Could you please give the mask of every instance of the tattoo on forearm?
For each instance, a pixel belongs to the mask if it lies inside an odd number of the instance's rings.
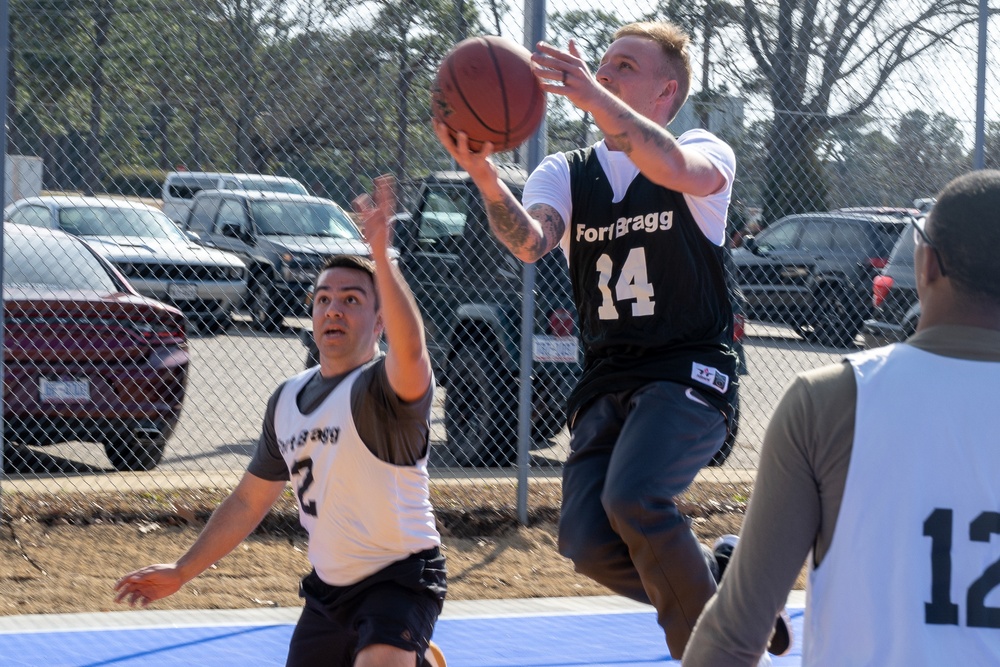
[[[641,141],[646,144],[654,144],[660,151],[671,152],[677,148],[676,142],[670,137],[664,135],[660,128],[656,127],[648,120],[637,116],[633,113],[624,113],[619,116],[622,120],[635,124],[639,131]],[[609,136],[617,147],[628,155],[632,153],[634,149],[633,143],[628,131]]]
[[[518,212],[519,206],[512,196],[507,193],[501,202],[487,202],[487,211],[490,222],[496,235],[515,253],[528,252],[539,257],[545,250],[545,239],[539,239],[532,234],[529,225],[529,221],[524,219]]]

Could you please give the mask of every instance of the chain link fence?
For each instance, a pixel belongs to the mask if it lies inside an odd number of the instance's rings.
[[[10,0],[7,83],[7,209],[5,217],[4,493],[35,487],[83,493],[141,491],[164,485],[231,487],[255,449],[266,401],[281,381],[313,363],[307,287],[324,255],[359,249],[359,233],[343,210],[379,173],[394,172],[406,186],[397,227],[399,261],[424,315],[438,383],[431,435],[431,473],[436,480],[487,480],[483,493],[515,503],[522,266],[490,236],[481,201],[438,144],[429,124],[429,92],[437,64],[454,43],[467,35],[498,34],[523,41],[522,8],[501,3],[378,0],[370,2],[313,1]],[[879,3],[838,0],[820,4],[675,0],[618,7],[554,2],[548,4],[547,40],[562,46],[574,38],[594,70],[615,29],[629,20],[667,17],[691,32],[692,96],[670,128],[675,134],[704,126],[733,145],[738,175],[728,221],[733,261],[734,338],[743,360],[738,430],[704,477],[741,493],[751,483],[765,427],[782,390],[796,373],[835,361],[854,348],[906,336],[915,321],[915,294],[903,275],[881,276],[909,222],[947,180],[973,167],[977,73],[977,7],[943,0]],[[554,253],[537,265],[532,384],[530,471],[536,478],[557,477],[569,450],[563,405],[579,369],[572,298],[562,256]],[[551,99],[545,128],[548,152],[573,149],[599,139],[591,118],[559,99]],[[985,166],[997,161],[1000,131],[992,92],[986,96]],[[183,312],[131,298],[96,299],[92,294],[113,292],[117,272],[142,293]],[[524,149],[497,156],[514,191],[523,186]],[[988,57],[1000,53],[994,34],[987,45]],[[42,228],[62,229],[81,241]]]

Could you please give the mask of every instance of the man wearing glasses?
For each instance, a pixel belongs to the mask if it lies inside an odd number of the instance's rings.
[[[955,179],[942,191],[927,220],[914,223],[916,283],[922,311],[916,333],[905,342],[850,355],[842,363],[803,373],[789,386],[765,434],[757,480],[738,546],[720,588],[700,618],[683,658],[684,667],[755,665],[767,642],[771,618],[781,607],[809,553],[808,601],[804,621],[802,665],[1000,665],[1000,444],[996,416],[1000,403],[1000,264],[994,255],[1000,244],[1000,171],[977,171]]]

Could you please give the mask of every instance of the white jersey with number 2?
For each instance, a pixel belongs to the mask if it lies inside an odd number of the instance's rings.
[[[440,541],[428,495],[427,456],[412,466],[395,465],[377,458],[363,442],[355,426],[351,408],[351,388],[361,372],[360,368],[346,377],[313,412],[307,415],[300,412],[295,398],[316,370],[310,369],[293,377],[285,383],[276,405],[274,422],[279,450],[288,467],[300,510],[300,521],[309,534],[309,559],[322,581],[334,586],[350,585],[411,554],[438,546]]]

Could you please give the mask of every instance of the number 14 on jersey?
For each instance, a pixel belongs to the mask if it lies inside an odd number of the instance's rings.
[[[631,250],[627,257],[615,284],[613,294],[610,285],[615,268],[612,259],[606,254],[601,254],[596,263],[596,270],[598,274],[598,288],[601,294],[602,302],[598,309],[598,317],[602,320],[615,320],[619,318],[616,302],[632,301],[632,315],[636,317],[654,315],[654,289],[647,276],[647,267],[644,248],[638,247]]]

